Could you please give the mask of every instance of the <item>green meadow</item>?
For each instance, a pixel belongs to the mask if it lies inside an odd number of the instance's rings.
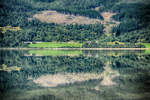
[[[29,47],[44,48],[60,48],[67,47],[78,48],[82,47],[82,44],[81,43],[71,42],[43,42],[41,43],[29,44]]]
[[[150,48],[150,43],[142,43],[142,46],[143,44],[146,48]]]
[[[136,43],[136,45],[142,45],[146,48],[150,48],[150,43]]]
[[[123,42],[115,41],[113,42],[107,42],[108,45],[123,45],[121,46],[126,45],[132,46],[131,45],[131,43],[127,42]],[[146,48],[150,48],[150,43],[135,43],[136,46],[141,45],[142,45]],[[133,46],[133,48],[134,48],[134,47]]]

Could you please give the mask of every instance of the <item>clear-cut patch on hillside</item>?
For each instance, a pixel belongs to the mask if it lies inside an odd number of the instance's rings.
[[[95,24],[102,23],[102,21],[98,19],[95,19],[82,16],[78,16],[66,14],[59,13],[55,11],[50,10],[48,11],[44,11],[38,14],[36,14],[32,17],[35,18],[43,22],[49,23],[64,24]]]
[[[105,28],[104,29],[105,34],[108,35],[111,33],[112,28],[120,24],[121,23],[112,19],[112,16],[116,15],[116,13],[108,12],[102,12],[101,15],[102,15],[104,19],[103,24]]]
[[[112,20],[113,19],[111,19],[113,15],[116,15],[116,13],[106,12],[102,12],[101,15],[103,16],[104,20],[104,22],[108,22]]]

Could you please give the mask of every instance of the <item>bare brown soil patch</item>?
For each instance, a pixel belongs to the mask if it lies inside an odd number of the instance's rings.
[[[104,22],[109,22],[114,14],[115,15],[117,14],[115,13],[108,12],[104,12],[100,14],[103,16],[104,20]]]
[[[104,30],[105,34],[109,36],[113,27],[118,25],[121,23],[112,19],[112,16],[116,15],[116,13],[108,12],[104,12],[100,14],[102,15],[104,19],[103,23],[105,28]]]
[[[66,14],[59,13],[55,11],[50,10],[48,11],[43,11],[43,12],[39,14],[36,14],[32,17],[35,18],[43,22],[49,23],[64,24],[94,24],[101,23],[101,20],[97,19],[94,19],[82,16],[78,16]]]
[[[101,7],[96,7],[95,9],[97,12],[100,8]]]

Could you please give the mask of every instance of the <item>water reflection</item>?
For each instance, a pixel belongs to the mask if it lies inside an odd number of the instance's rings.
[[[27,55],[26,53],[24,56],[71,56],[69,57],[73,56],[71,57],[76,56],[82,55],[82,51],[80,50],[29,50]]]
[[[79,82],[77,83],[82,82],[92,80],[101,78],[102,76],[101,74],[87,73],[64,73],[66,74],[61,74],[47,75],[43,75],[38,78],[33,80],[34,82],[41,85],[41,86],[48,87],[55,87],[60,85],[73,84]]]
[[[107,62],[105,66],[104,67],[104,72],[102,73],[103,77],[103,79],[101,83],[101,85],[106,86],[116,85],[116,82],[113,82],[112,79],[118,76],[119,76],[119,72],[114,70],[110,67],[110,62]]]
[[[32,80],[37,84],[39,84],[44,87],[56,87],[60,85],[73,84],[78,82],[82,82],[91,80],[102,79],[102,82],[101,80],[100,85],[107,86],[117,85],[116,84],[116,82],[113,82],[112,79],[118,76],[119,76],[119,75],[118,71],[113,70],[110,66],[110,62],[106,62],[105,66],[104,67],[104,71],[101,73],[67,73],[61,74],[63,73],[58,73],[53,75],[49,74],[47,75],[43,75],[38,78]]]
[[[149,100],[150,98],[150,56],[147,52],[143,51],[42,51],[9,51],[5,51],[0,52],[1,57],[0,62],[0,70],[0,94],[1,100]],[[20,68],[18,71],[15,69]],[[41,56],[35,56],[39,54]],[[77,56],[71,56],[75,54]]]

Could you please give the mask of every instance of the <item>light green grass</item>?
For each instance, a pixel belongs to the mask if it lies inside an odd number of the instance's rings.
[[[75,50],[30,50],[29,53],[32,54],[42,56],[77,56],[82,54],[82,51],[78,50],[79,51]]]
[[[138,44],[146,46],[144,47],[146,48],[150,48],[150,43],[136,43]]]
[[[73,47],[78,48],[82,47],[82,44],[81,43],[69,42],[43,42],[43,43],[29,44],[29,47],[44,48],[61,48],[66,47],[71,48],[69,47],[75,48]]]
[[[142,43],[146,48],[150,48],[150,43]]]
[[[138,44],[146,46],[144,47],[146,48],[150,48],[150,43],[136,43]],[[145,53],[146,54],[150,54],[150,50],[145,50],[144,54]]]

